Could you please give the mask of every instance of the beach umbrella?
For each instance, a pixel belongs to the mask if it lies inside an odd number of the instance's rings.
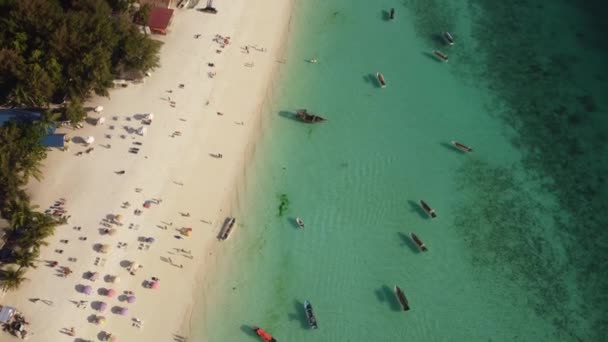
[[[150,208],[151,204],[151,202],[149,201],[145,201],[143,205],[144,208]]]
[[[116,295],[116,291],[113,289],[109,289],[107,290],[106,291],[106,296],[110,297],[111,298],[115,296]]]
[[[153,120],[154,116],[154,114],[152,113],[148,113],[148,118],[149,120]]]
[[[137,133],[138,134],[142,136],[146,134],[147,128],[142,126],[143,127],[141,127],[136,131]]]
[[[112,279],[112,283],[118,283],[120,282],[120,278],[118,276],[114,276]]]
[[[160,285],[159,281],[154,281],[150,284],[150,288],[154,289],[158,289],[160,286]]]
[[[93,274],[92,272],[89,278],[92,281],[96,281],[98,279],[99,275],[97,272],[93,272]]]
[[[123,316],[127,314],[128,312],[128,308],[124,307],[122,307],[119,312],[121,316],[122,314]]]
[[[155,241],[156,240],[152,237],[148,237],[146,240],[146,242],[150,243],[154,243]]]
[[[97,124],[99,125],[103,125],[105,123],[106,119],[105,117],[101,117],[97,120]]]
[[[104,107],[102,106],[97,106],[94,110],[94,112],[99,113],[103,111]]]
[[[132,295],[127,297],[127,302],[132,304],[133,303],[136,301],[136,297]]]
[[[116,234],[117,230],[115,229],[109,229],[107,232],[108,235],[112,236]]]
[[[108,341],[113,342],[117,342],[117,337],[114,335],[113,335],[109,337]]]
[[[91,286],[87,285],[88,286],[84,286],[83,290],[83,294],[84,293],[88,295],[92,293],[93,288]]]
[[[123,217],[119,214],[118,214],[114,216],[114,221],[117,222],[121,222],[122,218]]]
[[[98,325],[103,325],[105,323],[106,319],[104,316],[97,316],[96,323]]]
[[[93,143],[94,143],[95,139],[93,136],[88,136],[85,140],[86,144],[90,144],[89,145]]]
[[[105,302],[100,302],[98,311],[105,311],[107,307],[107,303]]]

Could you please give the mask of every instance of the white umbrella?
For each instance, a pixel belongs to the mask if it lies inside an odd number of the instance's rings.
[[[97,124],[99,125],[103,125],[105,123],[106,119],[105,117],[101,117],[97,120]]]
[[[141,128],[137,129],[137,134],[142,135],[142,136],[145,135],[146,131],[147,131],[146,127],[142,127],[144,126],[140,127]]]
[[[104,108],[102,107],[104,106],[98,106],[93,110],[97,113],[98,113],[102,112]]]
[[[85,140],[86,143],[88,144],[92,144],[95,140],[96,139],[92,136],[88,136]]]

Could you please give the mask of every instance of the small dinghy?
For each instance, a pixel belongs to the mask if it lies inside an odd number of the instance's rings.
[[[384,77],[382,73],[381,72],[377,72],[376,76],[379,83],[382,89],[386,87],[386,82]]]
[[[422,252],[424,252],[428,251],[428,250],[424,243],[415,233],[411,232],[410,235],[410,237],[412,240]]]
[[[309,301],[305,300],[304,302],[304,306],[305,312],[309,325],[312,329],[317,329],[318,327],[317,321],[315,316],[313,310],[311,303]]]
[[[253,327],[254,332],[264,341],[267,342],[276,342],[277,340],[264,330],[258,327]]]
[[[446,62],[448,61],[448,56],[440,51],[438,50],[434,50],[433,53],[439,60]]]
[[[396,285],[395,284],[394,290],[398,300],[403,309],[403,311],[407,311],[410,310],[409,303],[404,293],[400,287]]]
[[[429,217],[434,218],[437,216],[435,212],[424,200],[420,200],[420,204],[423,209],[429,216]]]
[[[301,228],[304,228],[305,226],[305,225],[303,221],[300,217],[297,217],[296,220],[297,225]]]
[[[218,235],[218,239],[222,241],[227,240],[231,233],[233,229],[236,222],[236,218],[232,217],[229,217],[225,219],[224,224]]]
[[[443,36],[446,41],[449,45],[453,45],[454,43],[454,39],[452,35],[448,32],[447,31],[443,33]]]
[[[472,148],[461,143],[455,141],[451,141],[451,144],[463,152],[472,152],[473,150]]]

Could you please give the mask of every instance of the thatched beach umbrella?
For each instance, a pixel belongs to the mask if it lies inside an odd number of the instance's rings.
[[[112,236],[116,234],[117,230],[113,228],[111,230],[110,228],[107,232],[108,235]]]
[[[120,281],[120,277],[116,276],[113,277],[111,282],[114,283],[119,283]]]
[[[118,214],[114,216],[113,220],[116,222],[120,223],[122,219],[122,216],[119,214]]]

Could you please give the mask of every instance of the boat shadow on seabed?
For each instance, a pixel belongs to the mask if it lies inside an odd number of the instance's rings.
[[[428,216],[425,212],[416,201],[410,200],[407,201],[407,202],[410,206],[411,211],[414,212],[418,213],[422,219],[423,217],[425,220]]]
[[[278,115],[284,118],[299,122],[301,120],[298,120],[297,115],[295,112],[285,111],[280,111],[279,110]],[[295,218],[294,221],[295,223]]]
[[[401,239],[402,240],[404,245],[408,246],[413,253],[421,253],[420,249],[418,247],[412,240],[408,235],[401,232],[398,232],[398,234]]]
[[[402,311],[401,307],[395,295],[393,290],[387,285],[382,285],[384,286],[374,291],[377,297],[380,302],[386,302],[391,310],[397,312]]]
[[[245,334],[252,337],[256,338],[257,341],[257,335],[253,329],[253,327],[252,325],[248,325],[244,324],[240,326],[241,331]]]

